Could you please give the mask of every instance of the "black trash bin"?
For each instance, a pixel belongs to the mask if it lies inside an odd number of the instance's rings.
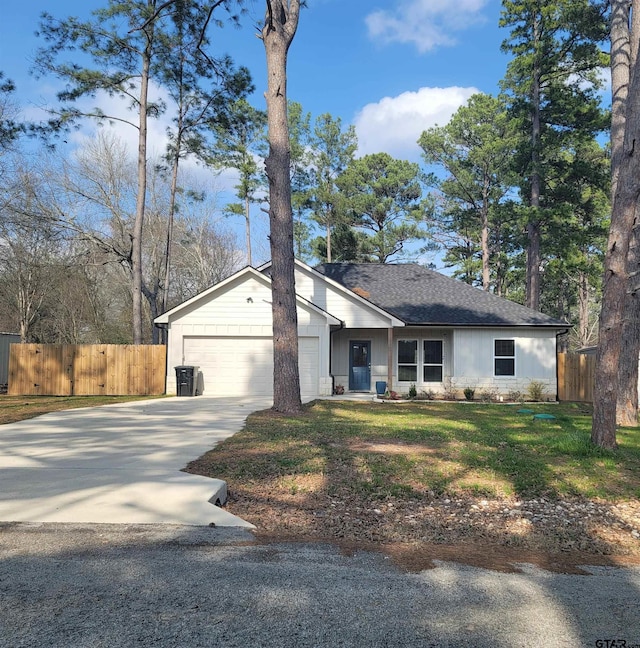
[[[177,396],[195,396],[196,394],[198,367],[194,366],[176,366],[175,369],[176,373],[177,391]]]

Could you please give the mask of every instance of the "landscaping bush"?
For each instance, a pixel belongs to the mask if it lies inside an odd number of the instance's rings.
[[[480,401],[487,403],[496,402],[498,399],[498,393],[497,389],[493,388],[487,388],[480,393]]]
[[[531,381],[527,389],[527,393],[528,399],[535,402],[539,402],[545,400],[545,385],[538,381]]]

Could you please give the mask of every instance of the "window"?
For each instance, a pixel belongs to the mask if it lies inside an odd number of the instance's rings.
[[[423,382],[442,382],[443,378],[443,342],[440,340],[424,340],[423,373]]]
[[[417,382],[417,369],[418,363],[417,359],[418,353],[418,344],[417,340],[398,340],[398,381],[403,382]]]
[[[494,342],[494,376],[515,376],[515,341],[512,339],[496,339]]]

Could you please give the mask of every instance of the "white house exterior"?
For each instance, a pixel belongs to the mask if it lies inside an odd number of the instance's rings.
[[[525,392],[533,380],[545,385],[546,393],[553,399],[557,392],[556,369],[556,335],[567,328],[566,324],[415,265],[329,264],[314,269],[296,261],[296,281],[301,389],[303,401],[331,394],[339,384],[346,391],[375,392],[378,381],[399,392],[407,392],[413,384],[418,391],[440,392],[461,391],[466,387],[506,394],[515,391]],[[273,382],[271,292],[268,263],[258,270],[248,267],[156,319],[156,323],[168,328],[167,393],[176,393],[175,366],[190,365],[200,368],[200,393],[225,396],[272,395]]]
[[[271,292],[270,279],[265,275],[249,267],[157,318],[155,323],[168,325],[167,373],[167,393],[176,393],[175,366],[197,366],[201,375],[199,391],[209,395],[234,396],[271,394],[273,382]],[[339,325],[339,320],[299,297],[298,310],[299,357],[301,372],[301,391],[304,399],[331,392],[329,361],[330,327]]]

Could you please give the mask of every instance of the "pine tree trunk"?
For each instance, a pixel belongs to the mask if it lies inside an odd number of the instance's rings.
[[[619,168],[624,146],[625,112],[629,86],[630,54],[629,9],[628,0],[611,0],[611,72],[612,94],[611,123],[611,196],[613,201],[615,193]]]
[[[586,273],[580,271],[578,281],[579,333],[580,346],[585,347],[589,341],[589,290],[588,277]]]
[[[530,204],[534,213],[534,219],[527,224],[528,244],[527,249],[526,284],[526,306],[535,310],[539,310],[540,286],[541,242],[539,218],[537,212],[540,207],[541,181],[540,172],[540,142],[541,132],[540,99],[541,82],[539,66],[537,60],[534,65],[531,94],[531,122],[532,126],[531,137],[531,181]],[[539,19],[537,16],[534,26],[534,39],[537,51],[540,38],[539,29]]]
[[[618,426],[634,427],[638,425],[638,369],[640,342],[640,329],[638,325],[639,315],[638,293],[633,294],[628,291],[625,297],[624,313],[622,320],[623,332],[620,341],[621,346],[618,373],[618,383],[616,410],[616,422]]]
[[[640,166],[638,156],[629,151],[620,168],[605,261],[605,272],[595,376],[595,394],[592,433],[591,438],[594,443],[605,448],[616,448],[617,397],[619,385],[619,367],[621,360],[621,341],[624,334],[623,318],[627,299],[627,278],[626,263],[629,244],[629,232],[633,224],[638,197],[640,193],[637,178],[640,178]]]
[[[142,291],[149,307],[150,314],[150,318],[152,322],[160,315],[161,293],[159,282],[156,278],[153,289],[149,289],[143,280],[142,287]],[[153,326],[151,343],[155,345],[160,343],[160,328]]]
[[[247,265],[252,266],[252,257],[251,238],[250,215],[250,202],[248,194],[245,198],[245,234],[246,238],[247,258]]]
[[[262,33],[266,53],[268,82],[266,95],[268,118],[269,155],[264,162],[269,183],[269,199],[272,299],[274,359],[274,410],[285,413],[298,413],[301,409],[300,386],[298,359],[298,335],[294,269],[293,220],[291,201],[290,166],[290,145],[288,128],[286,82],[287,53],[297,28],[299,9],[299,0],[267,0],[267,17]]]
[[[132,272],[133,286],[132,290],[133,320],[133,344],[143,344],[142,309],[142,241],[145,210],[147,175],[147,109],[151,54],[151,43],[153,36],[153,23],[148,28],[151,32],[147,39],[147,44],[143,53],[139,109],[139,130],[137,168],[138,180],[137,185],[136,212],[132,238]]]
[[[629,90],[630,70],[637,55],[637,43],[632,47],[629,21],[630,17],[630,7],[627,0],[613,0],[611,4],[611,66],[612,88],[611,147],[611,189],[613,202],[617,188],[620,167],[624,156],[626,109]],[[619,342],[621,346],[620,355],[616,409],[616,421],[617,425],[632,426],[637,425],[638,400],[638,357],[640,350],[640,332],[638,328],[638,300],[636,294],[630,291],[628,286],[622,317],[623,332]],[[638,255],[637,243],[632,236],[627,261],[627,277],[634,272],[634,258]],[[638,16],[634,14],[636,33],[638,30]]]
[[[483,190],[482,219],[481,240],[482,266],[482,278],[483,290],[490,291],[490,266],[489,262],[490,258],[489,243],[489,185],[490,179],[488,175],[485,175]]]
[[[528,238],[527,259],[526,306],[535,310],[539,310],[540,282],[540,273],[541,255],[540,248],[541,244],[540,225],[536,221],[528,224],[526,229]]]
[[[162,314],[167,310],[169,297],[171,273],[171,255],[175,214],[180,153],[181,141],[181,122],[178,125],[178,133],[175,144],[176,148],[173,160],[170,190],[169,210],[167,228],[165,254],[165,269],[162,296],[160,308]],[[162,336],[164,339],[164,330]]]
[[[620,385],[619,369],[622,358],[622,339],[630,334],[628,325],[624,320],[627,310],[629,287],[628,271],[632,261],[629,257],[631,233],[635,223],[638,200],[640,196],[640,151],[636,148],[640,138],[640,75],[637,55],[630,70],[630,81],[625,113],[624,142],[617,171],[616,186],[612,207],[611,223],[605,259],[605,268],[598,348],[596,360],[594,412],[591,438],[595,444],[607,448],[616,448],[617,397]],[[637,252],[639,247],[634,243],[630,250]],[[635,358],[630,358],[638,365],[638,355],[635,351]],[[634,0],[634,8],[640,3]]]

